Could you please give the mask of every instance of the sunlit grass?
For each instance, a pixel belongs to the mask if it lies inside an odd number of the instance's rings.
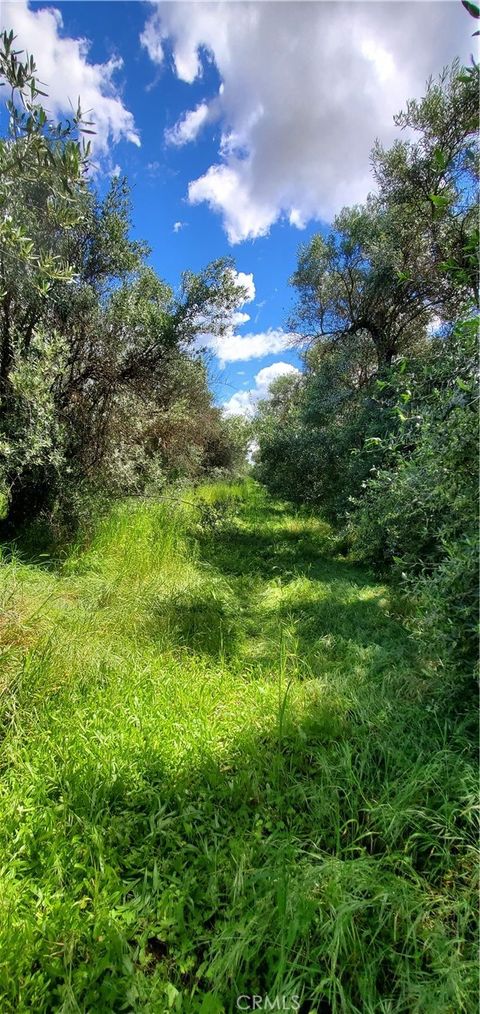
[[[390,608],[389,592],[361,570],[329,556],[329,528],[318,519],[267,501],[258,486],[214,484],[154,502],[130,502],[116,506],[87,543],[72,549],[60,567],[7,557],[1,572],[2,620],[0,627],[3,741],[0,1006],[2,1011],[144,1011],[231,1012],[239,994],[301,997],[301,1012],[467,1012],[475,1010],[474,831],[475,774],[464,732],[430,711],[425,661]]]

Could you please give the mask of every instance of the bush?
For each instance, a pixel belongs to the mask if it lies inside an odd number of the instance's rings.
[[[459,325],[449,339],[433,342],[429,355],[409,364],[404,361],[392,370],[392,383],[397,393],[396,412],[402,422],[384,445],[386,465],[375,471],[365,485],[364,495],[353,500],[349,529],[354,542],[355,555],[382,570],[391,567],[395,578],[400,579],[413,595],[419,606],[416,623],[430,646],[434,646],[445,662],[471,667],[476,661],[477,573],[477,398],[478,392],[475,374],[476,340],[476,321],[469,320]]]

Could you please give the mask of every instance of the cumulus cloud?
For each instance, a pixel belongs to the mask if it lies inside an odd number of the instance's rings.
[[[242,325],[246,323],[250,320],[250,314],[238,311],[235,311],[232,316],[232,323],[233,327],[237,327]]]
[[[234,269],[229,269],[234,286],[239,289],[237,305],[222,322],[222,332],[214,334],[208,333],[201,334],[196,341],[196,347],[200,350],[207,348],[214,352],[220,359],[221,369],[228,362],[240,357],[234,355],[232,360],[231,352],[239,338],[235,333],[235,329],[247,323],[250,319],[250,314],[241,309],[247,304],[252,302],[255,298],[256,292],[253,273],[238,272]],[[183,223],[175,223],[174,231],[178,231],[175,226]],[[250,356],[241,357],[239,358],[250,358]]]
[[[208,347],[220,359],[220,367],[223,369],[227,363],[245,361],[284,351],[292,346],[296,336],[280,329],[270,328],[266,331],[258,333],[237,334],[236,329],[250,321],[250,315],[242,309],[246,304],[250,304],[255,298],[256,292],[253,273],[238,272],[233,269],[232,274],[234,282],[245,294],[245,298],[240,301],[236,310],[232,312],[230,320],[226,322],[222,334],[202,336],[199,342],[200,347]]]
[[[280,361],[260,370],[254,377],[255,385],[251,390],[236,392],[223,406],[225,416],[240,415],[252,418],[256,410],[259,401],[268,397],[270,385],[281,376],[299,374],[300,372],[297,368],[290,364]]]
[[[283,216],[300,229],[311,219],[329,220],[345,204],[363,200],[371,185],[369,152],[376,135],[389,144],[394,136],[392,117],[408,98],[422,93],[426,79],[458,55],[467,60],[471,49],[471,25],[459,3],[378,2],[270,3],[164,3],[158,0],[140,38],[154,63],[163,63],[165,39],[172,47],[175,74],[188,84],[202,76],[203,60],[212,59],[223,83],[218,94],[183,117],[172,131],[177,143],[183,143],[211,118],[221,121],[221,138],[217,158],[200,177],[189,182],[188,198],[191,203],[207,202],[221,217],[231,243],[265,235],[273,223]]]
[[[30,9],[26,0],[7,1],[0,4],[0,29],[13,30],[16,37],[16,48],[24,50],[35,57],[38,70],[38,77],[46,86],[48,97],[45,102],[52,117],[59,117],[77,107],[79,96],[84,113],[91,112],[88,118],[93,120],[96,133],[92,139],[92,146],[97,154],[106,154],[110,144],[125,139],[138,146],[140,141],[132,113],[125,107],[115,83],[115,74],[122,68],[123,62],[119,57],[113,57],[104,63],[96,64],[88,62],[89,44],[87,39],[66,37],[62,33],[63,24],[61,13],[53,7],[36,10]]]
[[[194,140],[209,117],[209,106],[205,103],[201,103],[193,110],[186,112],[184,116],[179,120],[175,126],[165,131],[165,138],[168,143],[177,146],[182,146],[187,143]]]
[[[173,233],[177,233],[183,229],[186,225],[186,223],[181,221],[176,221],[173,225]]]
[[[295,336],[280,329],[269,328],[266,332],[242,334],[236,334],[236,328],[246,324],[250,319],[250,315],[241,308],[254,301],[256,292],[253,273],[249,273],[233,271],[233,279],[236,285],[244,291],[246,298],[242,300],[225,326],[222,334],[203,336],[199,343],[207,346],[220,359],[220,367],[224,368],[227,363],[245,361],[255,358],[260,358],[270,354],[276,354],[292,346]]]
[[[256,291],[253,277],[253,273],[248,273],[233,271],[234,279],[237,286],[245,290],[246,294],[245,302],[240,305],[251,302],[255,299]]]
[[[243,335],[235,334],[233,330],[215,339],[212,347],[219,358],[222,366],[231,362],[246,361],[255,358],[259,358],[284,351],[293,345],[294,336],[280,329],[272,329],[259,333],[250,333]]]
[[[280,361],[263,368],[259,372],[255,377],[256,387],[261,390],[267,393],[273,381],[286,374],[299,374],[300,372],[296,367],[290,364]]]

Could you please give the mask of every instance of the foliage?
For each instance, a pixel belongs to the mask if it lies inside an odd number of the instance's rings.
[[[427,337],[429,324],[436,316],[448,322],[456,318],[466,299],[477,297],[475,260],[469,256],[478,237],[476,207],[476,168],[475,143],[477,124],[478,67],[462,71],[457,63],[436,82],[430,81],[422,101],[410,101],[405,112],[396,117],[397,126],[418,133],[418,140],[398,141],[386,152],[377,142],[372,153],[372,165],[379,192],[369,198],[365,206],[346,209],[336,218],[332,232],[325,238],[318,234],[301,252],[292,282],[298,293],[298,306],[291,325],[308,339],[320,342],[328,352],[334,343],[348,341],[352,335],[359,335],[369,344],[381,370],[400,354],[416,350]],[[446,263],[455,262],[465,271],[461,281],[445,271]]]
[[[256,426],[260,449],[256,475],[276,495],[283,495],[295,502],[320,506],[326,517],[337,522],[345,513],[350,491],[360,488],[361,483],[367,476],[372,461],[362,453],[367,434],[376,433],[384,428],[379,405],[370,394],[375,373],[375,367],[365,343],[357,337],[351,337],[340,345],[336,345],[327,356],[313,347],[306,359],[306,371],[300,380],[282,379],[272,386],[271,399],[261,406]]]
[[[130,205],[127,180],[115,178],[103,199],[96,193],[88,173],[90,149],[81,136],[88,130],[79,108],[72,120],[53,125],[43,107],[33,58],[23,61],[13,47],[13,36],[4,32],[0,49],[0,77],[10,88],[8,137],[0,141],[0,487],[12,523],[42,511],[53,511],[73,491],[88,484],[94,487],[105,485],[114,492],[136,491],[173,477],[202,475],[210,467],[229,467],[237,452],[228,450],[230,431],[213,405],[203,361],[191,350],[201,333],[221,331],[241,297],[229,260],[217,260],[197,275],[185,271],[178,296],[146,265],[147,245],[130,239]]]
[[[260,408],[257,427],[259,446],[256,474],[273,493],[317,507],[345,533],[345,547],[353,547],[354,555],[403,580],[417,606],[412,625],[421,632],[433,656],[470,674],[476,660],[476,560],[477,524],[475,480],[478,456],[476,340],[478,256],[476,119],[478,67],[461,68],[457,62],[435,82],[429,81],[424,99],[411,102],[395,122],[417,135],[408,140],[398,140],[388,152],[377,144],[371,157],[378,189],[365,206],[343,210],[328,237],[316,236],[301,251],[293,282],[299,296],[293,324],[307,343],[304,374],[291,384],[273,388],[271,399]]]
[[[116,504],[88,540],[70,551],[58,569],[47,556],[28,564],[10,546],[1,569],[4,768],[0,800],[2,849],[0,992],[2,1011],[135,1010],[231,1013],[240,994],[298,997],[303,1010],[467,1013],[475,1009],[476,992],[474,811],[477,791],[473,750],[462,724],[444,718],[414,642],[392,615],[388,591],[358,566],[331,560],[329,527],[314,515],[270,501],[255,484],[222,484],[176,494],[169,489],[162,500]],[[210,523],[205,510],[221,515],[221,523]]]
[[[402,360],[391,372],[389,383],[400,426],[392,432],[382,448],[382,467],[373,470],[363,496],[356,501],[351,523],[355,543],[362,558],[382,567],[391,564],[395,575],[402,577],[422,605],[420,624],[425,630],[429,644],[447,661],[476,665],[478,628],[477,479],[475,465],[478,447],[478,386],[476,381],[477,321],[473,319],[458,326],[447,341],[440,339],[432,342],[427,354],[417,360]]]
[[[117,178],[102,199],[91,182],[81,109],[66,123],[52,124],[43,108],[33,59],[22,61],[5,32],[0,48],[0,77],[11,89],[8,136],[0,141],[0,509],[16,532],[0,563],[2,722],[0,989],[2,1011],[145,1010],[228,1014],[240,994],[298,999],[302,1011],[448,1014],[473,1011],[476,998],[474,815],[476,784],[463,674],[471,671],[475,648],[476,450],[475,302],[476,298],[475,147],[477,68],[452,67],[397,119],[410,138],[372,153],[378,192],[362,207],[345,209],[328,236],[316,237],[302,250],[293,282],[299,298],[294,323],[304,343],[305,372],[278,380],[257,418],[258,475],[279,501],[252,482],[225,483],[222,476],[243,472],[253,431],[242,419],[225,419],[212,402],[199,345],[201,334],[222,332],[241,298],[229,260],[215,261],[197,276],[186,271],[176,294],[148,267],[146,246],[131,239],[128,183]],[[361,568],[362,561],[403,581],[409,593],[406,624],[399,623],[399,595]],[[317,513],[322,509],[355,559],[339,559],[341,539]]]

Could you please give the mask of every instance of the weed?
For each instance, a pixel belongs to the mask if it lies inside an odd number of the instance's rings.
[[[475,1010],[475,774],[464,726],[442,720],[434,709],[424,658],[392,612],[388,590],[344,559],[332,560],[329,528],[316,518],[269,501],[258,486],[250,484],[204,486],[180,499],[119,504],[100,521],[93,537],[50,568],[7,554],[2,569],[3,780],[0,799],[2,850],[0,989],[2,1011],[134,1011],[231,1012],[239,995],[300,996],[303,1011],[408,1014],[450,1014]]]

